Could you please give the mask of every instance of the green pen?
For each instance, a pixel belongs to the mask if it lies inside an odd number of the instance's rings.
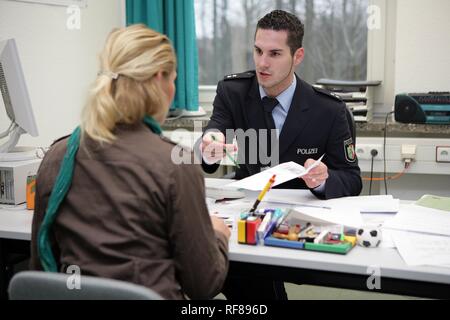
[[[224,151],[227,157],[233,162],[236,167],[240,169],[240,166],[236,161],[227,151],[225,147],[224,147],[223,151]],[[213,135],[210,136],[212,137],[213,141],[217,141],[216,137]]]

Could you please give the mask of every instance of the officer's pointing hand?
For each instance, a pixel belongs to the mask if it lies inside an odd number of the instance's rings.
[[[328,169],[326,165],[324,163],[320,162],[318,166],[314,168],[307,174],[301,177],[305,182],[307,186],[311,189],[318,187],[324,183],[328,178],[329,177],[328,173]],[[314,163],[316,161],[313,159],[309,159],[305,162],[304,166],[306,169]]]
[[[220,132],[209,132],[204,135],[202,139],[202,143],[201,147],[203,158],[208,164],[216,163],[223,159],[226,155],[225,150],[230,154],[234,154],[237,150],[237,147],[233,144],[225,144],[225,136]]]

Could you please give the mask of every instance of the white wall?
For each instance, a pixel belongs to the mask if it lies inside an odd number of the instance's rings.
[[[36,139],[24,134],[18,145],[41,146],[48,146],[54,139],[70,133],[79,123],[80,115],[89,85],[93,82],[98,69],[97,57],[111,28],[123,26],[123,0],[87,0],[88,6],[81,9],[81,30],[68,30],[66,26],[67,21],[70,16],[66,11],[66,7],[0,0],[0,39],[15,38],[17,43],[40,135]],[[0,111],[0,132],[5,130],[9,123],[3,110],[3,104]]]
[[[449,17],[450,9],[450,0],[431,0],[427,1],[419,0],[398,0],[397,17],[397,34],[396,57],[396,67],[395,71],[396,77],[395,85],[396,93],[406,92],[441,91],[450,91],[450,21]]]
[[[450,0],[370,0],[370,3],[379,7],[381,12],[381,28],[369,31],[368,48],[368,80],[382,80],[382,86],[375,88],[375,103],[374,114],[380,116],[384,115],[393,109],[396,94],[407,92],[450,91],[450,43],[449,39],[450,21],[447,17],[450,10]]]

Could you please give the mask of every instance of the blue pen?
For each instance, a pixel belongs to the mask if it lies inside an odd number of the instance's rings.
[[[272,218],[269,224],[268,231],[268,232],[272,232],[282,221],[284,217],[284,215],[283,211],[279,209],[275,209],[273,213]]]

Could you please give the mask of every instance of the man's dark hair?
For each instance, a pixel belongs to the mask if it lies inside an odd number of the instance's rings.
[[[291,50],[292,56],[298,49],[302,47],[303,38],[304,34],[304,26],[302,22],[295,15],[282,10],[274,10],[266,15],[258,21],[256,32],[260,29],[267,30],[284,31],[288,31],[288,36],[287,43]]]

